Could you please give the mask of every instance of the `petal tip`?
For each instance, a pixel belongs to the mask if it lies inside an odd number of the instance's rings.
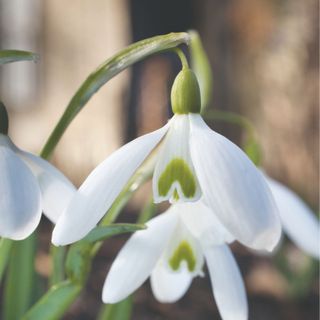
[[[106,286],[103,289],[102,295],[102,299],[103,303],[108,304],[114,304],[119,302],[126,298],[126,297],[119,296],[119,294],[117,294],[116,290],[110,290],[110,288],[107,289]]]
[[[52,238],[51,240],[52,244],[58,247],[59,246],[63,246],[71,244],[71,243],[76,241],[76,240],[74,241],[70,240],[70,237],[66,236],[66,233],[63,234],[57,224],[54,229],[52,234]]]
[[[272,229],[270,229],[263,233],[257,238],[255,240],[252,244],[252,248],[254,249],[261,250],[265,250],[269,252],[273,252],[277,247],[281,238],[282,233],[282,229],[280,223],[279,223]]]

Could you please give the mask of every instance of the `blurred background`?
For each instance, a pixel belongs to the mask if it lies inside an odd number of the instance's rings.
[[[231,111],[244,115],[254,124],[263,155],[263,166],[269,175],[284,183],[300,195],[315,212],[319,213],[319,143],[319,81],[319,3],[315,0],[199,0],[158,0],[74,0],[67,3],[61,0],[0,0],[0,48],[30,50],[39,53],[41,57],[39,63],[21,62],[3,66],[0,70],[0,97],[10,112],[10,135],[18,146],[35,153],[39,152],[72,96],[91,71],[116,52],[131,43],[152,36],[177,31],[198,30],[211,63],[214,80],[212,100],[209,109]],[[149,58],[113,79],[96,94],[66,131],[51,160],[78,186],[93,168],[123,143],[163,125],[170,115],[170,88],[180,66],[177,58],[169,53]],[[257,256],[237,245],[234,250],[246,283],[249,299],[250,319],[318,319],[318,264],[285,239],[283,247],[273,258]],[[150,293],[150,288],[148,283],[134,295],[135,305],[132,319],[219,319],[208,277],[195,280],[191,288],[182,300],[173,305],[157,303]],[[102,285],[109,266],[127,237],[118,237],[106,243],[94,262],[94,271],[84,292],[70,310],[64,319],[94,319],[99,309]],[[48,244],[50,236],[50,225],[41,226],[42,240],[36,263],[38,272],[45,278],[49,272]],[[244,132],[239,127],[214,120],[210,126],[241,146]],[[145,187],[130,203],[121,217],[123,221],[134,221],[146,199]]]

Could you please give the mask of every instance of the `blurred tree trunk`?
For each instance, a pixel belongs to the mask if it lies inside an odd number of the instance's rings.
[[[198,10],[200,32],[210,56],[214,73],[214,91],[212,107],[241,112],[254,122],[263,150],[263,165],[271,175],[287,184],[305,198],[313,207],[317,206],[319,190],[318,184],[319,168],[318,135],[319,131],[318,114],[318,41],[319,37],[317,23],[318,3],[314,0],[301,1],[297,0],[278,1],[260,0],[242,0],[216,1],[205,0]]]

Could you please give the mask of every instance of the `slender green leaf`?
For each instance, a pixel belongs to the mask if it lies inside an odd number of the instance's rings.
[[[35,291],[37,288],[34,269],[36,235],[34,233],[25,240],[13,242],[10,258],[8,266],[8,271],[5,284],[3,318],[7,320],[12,320],[21,319],[21,317],[28,309],[32,303],[36,293]]]
[[[109,80],[131,65],[149,56],[159,52],[173,48],[183,43],[188,43],[189,39],[189,35],[186,33],[171,33],[166,35],[158,36],[140,41],[129,46],[106,61],[101,65],[92,73],[87,78],[75,94],[69,103],[66,109],[44,147],[41,154],[44,158],[48,158],[68,126],[74,118],[81,110],[92,96],[95,93]]]
[[[23,61],[32,61],[37,62],[39,59],[39,55],[31,52],[18,50],[0,50],[0,65],[3,64],[14,62]]]
[[[81,284],[85,283],[86,279],[91,267],[92,256],[96,253],[95,246],[96,243],[112,236],[120,234],[129,232],[133,232],[144,228],[144,225],[124,224],[113,224],[115,225],[100,226],[91,231],[87,237],[71,246],[69,250],[66,262],[66,272],[68,277],[72,282],[76,283]]]
[[[104,305],[99,314],[97,319],[100,320],[129,320],[131,317],[132,307],[133,305],[132,296],[129,296],[129,297],[118,303],[114,304],[110,304]]]
[[[113,224],[105,226],[99,226],[92,230],[82,241],[85,241],[89,243],[95,243],[95,242],[104,240],[115,235],[131,232],[134,232],[146,228],[146,226],[142,224],[124,224],[116,223],[118,224]]]
[[[37,304],[33,307],[21,318],[16,319],[29,320],[56,320],[60,319],[65,312],[73,302],[78,295],[81,290],[80,286],[69,281],[64,281],[54,286],[41,298]]]
[[[190,36],[190,46],[191,62],[191,66],[196,75],[199,82],[200,89],[201,95],[201,112],[203,113],[208,105],[212,96],[213,82],[213,78],[212,71],[208,57],[205,51],[203,46],[199,34],[193,30],[188,32]]]
[[[13,242],[12,240],[3,238],[0,241],[0,283],[2,278],[2,277],[6,268],[7,264],[9,260],[9,257]]]

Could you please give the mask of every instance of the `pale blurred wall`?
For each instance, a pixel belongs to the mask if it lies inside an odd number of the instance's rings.
[[[38,73],[37,98],[33,105],[23,108],[16,105],[10,109],[10,135],[19,146],[36,153],[40,151],[57,121],[73,95],[89,74],[100,64],[112,55],[130,43],[129,34],[129,22],[127,0],[114,1],[110,0],[74,0],[70,2],[59,0],[50,0],[38,3],[41,8],[35,12],[28,12],[31,17],[30,21],[37,20],[41,25],[40,37],[38,31],[36,36],[41,59],[36,65],[30,64]],[[78,185],[93,168],[122,143],[123,119],[122,113],[128,80],[128,72],[118,76],[96,93],[67,130],[57,148],[52,160],[61,169]],[[27,46],[22,46],[11,42],[11,48],[35,50]],[[13,0],[21,3],[29,0]],[[31,30],[21,30],[22,34]],[[12,82],[13,90],[16,83]],[[22,103],[19,99],[16,104]],[[3,76],[1,82],[6,80]],[[14,13],[19,15],[19,10]],[[6,96],[4,91],[2,96]]]

